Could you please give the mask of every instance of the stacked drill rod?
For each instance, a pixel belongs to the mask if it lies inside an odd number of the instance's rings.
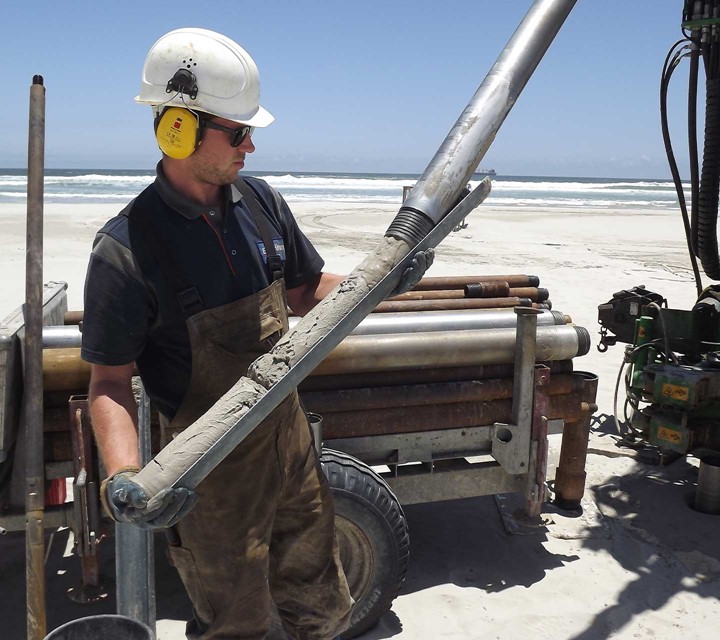
[[[494,276],[425,277],[412,291],[384,302],[335,348],[299,387],[306,410],[323,415],[323,437],[337,448],[345,438],[453,429],[511,422],[512,412],[516,317],[514,310],[500,305],[489,308],[457,309],[456,301],[508,300],[516,307],[518,297],[524,306],[540,307],[537,324],[537,360],[551,369],[549,420],[564,420],[567,432],[577,439],[595,402],[596,378],[573,371],[573,358],[586,354],[590,343],[587,331],[572,324],[571,317],[549,308],[549,295],[536,276],[506,275]],[[77,327],[51,327],[45,334],[44,378],[47,404],[46,439],[50,458],[61,459],[71,450],[62,428],[62,413],[51,409],[66,392],[82,393],[87,387],[90,367],[80,360]],[[578,469],[577,456],[569,455],[572,461],[566,473],[572,485],[584,471],[584,459]],[[385,310],[384,304],[409,305],[404,312]],[[67,313],[66,321],[81,321],[81,313]],[[418,311],[416,302],[432,302],[434,306]],[[568,501],[578,491],[570,490]],[[436,296],[420,300],[412,297]],[[291,317],[291,326],[298,320]]]

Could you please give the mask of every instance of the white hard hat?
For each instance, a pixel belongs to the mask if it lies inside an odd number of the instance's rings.
[[[139,103],[151,105],[156,112],[170,106],[184,107],[204,112],[237,122],[257,127],[267,127],[275,118],[259,104],[259,75],[257,67],[248,53],[232,40],[216,32],[198,28],[183,28],[169,32],[156,41],[148,53],[143,68],[140,94],[134,99]]]

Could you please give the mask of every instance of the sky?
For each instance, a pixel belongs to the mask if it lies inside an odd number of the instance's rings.
[[[234,39],[252,55],[260,70],[261,102],[277,119],[271,126],[253,134],[257,150],[246,164],[247,170],[397,173],[422,173],[530,7],[532,0],[375,0],[351,1],[211,0],[171,3],[36,0],[6,3],[0,28],[0,59],[4,60],[0,167],[26,168],[29,91],[33,75],[43,74],[46,88],[46,168],[151,169],[159,159],[149,107],[135,104],[143,61],[151,45],[163,34],[178,27],[201,27],[218,31]],[[660,133],[658,98],[660,73],[668,50],[681,36],[682,0],[579,0],[507,118],[480,166],[504,175],[663,178],[670,176]],[[676,71],[670,97],[671,128],[682,172],[686,177],[687,63]]]

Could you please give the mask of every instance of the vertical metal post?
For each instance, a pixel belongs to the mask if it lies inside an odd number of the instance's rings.
[[[130,524],[117,523],[115,530],[116,546],[116,578],[117,582],[116,599],[117,612],[121,615],[143,622],[156,634],[156,610],[154,560],[154,540],[153,533]],[[151,422],[149,398],[142,387],[138,412],[138,441],[141,465],[146,465],[152,457],[151,448]]]
[[[548,446],[547,433],[547,418],[550,404],[549,387],[551,373],[549,367],[537,365],[534,372],[534,391],[532,425],[530,444],[530,454],[526,487],[525,515],[532,520],[540,516],[545,498],[545,487],[547,471]]]
[[[45,125],[45,90],[42,76],[35,75],[30,90],[27,196],[26,295],[24,310],[25,318],[23,411],[26,449],[26,561],[27,640],[42,640],[46,633],[44,554],[44,489],[43,422],[42,342],[43,304],[43,201]]]
[[[543,311],[528,307],[515,307],[514,311],[517,315],[513,383],[512,414],[511,425],[496,423],[492,449],[492,454],[506,472],[517,475],[530,473],[528,467],[531,462],[530,449],[533,414],[533,400],[535,384],[534,375],[536,352],[537,316]]]
[[[533,408],[534,378],[534,372],[536,357],[537,316],[541,313],[541,310],[525,307],[516,307],[514,310],[517,315],[515,356],[514,367],[512,423],[529,430],[532,423]]]

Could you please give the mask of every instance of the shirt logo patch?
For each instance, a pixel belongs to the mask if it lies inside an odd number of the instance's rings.
[[[286,262],[286,257],[284,243],[283,239],[278,237],[279,238],[273,238],[273,242],[276,252],[283,262]],[[263,262],[267,264],[268,257],[267,256],[267,252],[264,243],[261,241],[257,241],[256,243]]]

